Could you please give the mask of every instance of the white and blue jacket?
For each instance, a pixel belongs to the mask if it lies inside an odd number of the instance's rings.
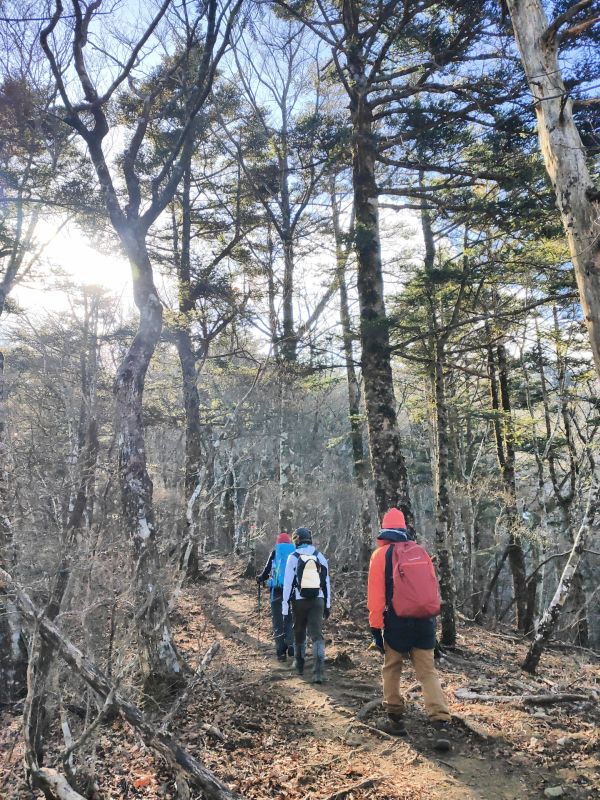
[[[289,614],[289,603],[291,599],[302,600],[298,587],[294,589],[292,593],[299,560],[293,553],[287,559],[284,582],[282,609],[282,615],[285,616]],[[329,570],[327,560],[320,551],[311,544],[302,544],[296,548],[295,553],[310,555],[317,553],[317,560],[326,568],[326,596],[321,588],[318,597],[326,599],[326,607],[331,608],[331,594]]]

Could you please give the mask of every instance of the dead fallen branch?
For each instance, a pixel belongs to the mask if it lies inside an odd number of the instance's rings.
[[[61,756],[61,760],[64,764],[68,764],[71,755],[84,745],[102,723],[113,708],[114,691],[111,691],[105,700],[103,707],[96,717],[77,740],[70,743],[63,752]]]
[[[482,702],[503,703],[514,705],[522,705],[526,704],[537,705],[547,705],[568,702],[577,702],[594,700],[592,695],[577,693],[565,693],[510,695],[496,695],[479,693],[468,689],[460,688],[455,691],[456,698],[460,700],[469,700]]]
[[[331,794],[326,796],[323,800],[341,800],[352,792],[372,786],[376,782],[381,780],[379,776],[374,776],[344,787]]]
[[[69,640],[58,629],[53,623],[45,619],[26,592],[16,583],[8,573],[0,568],[0,591],[10,591],[15,594],[19,607],[27,620],[37,624],[40,637],[53,646],[65,662],[93,689],[105,700],[113,692],[113,703],[125,720],[138,731],[147,745],[155,750],[175,769],[182,769],[190,783],[203,792],[207,800],[241,800],[241,796],[229,788],[199,762],[172,737],[166,733],[158,730],[147,720],[139,708],[125,699],[115,688],[105,675]],[[67,800],[75,800],[80,797],[76,794]]]
[[[201,680],[207,667],[219,651],[220,647],[219,642],[214,642],[205,654],[200,663],[195,673],[189,682],[184,692],[176,699],[171,708],[165,716],[159,728],[159,732],[163,733],[167,731],[170,724],[182,706],[187,700],[191,693],[196,687]]]
[[[35,778],[44,786],[48,789],[57,800],[85,800],[85,798],[71,787],[65,776],[50,768],[41,767],[35,771]]]
[[[347,729],[348,732],[353,728],[357,727],[366,729],[382,737],[393,741],[398,742],[398,737],[387,733],[381,730],[376,727],[357,720],[353,720],[350,724]]]

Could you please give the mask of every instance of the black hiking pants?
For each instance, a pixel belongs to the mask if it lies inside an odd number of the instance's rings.
[[[297,656],[305,657],[306,649],[306,639],[307,631],[314,644],[324,642],[323,635],[323,624],[325,604],[324,598],[316,598],[312,599],[292,599],[294,633],[295,651]],[[324,649],[324,646],[318,650]]]
[[[277,656],[283,656],[293,644],[292,621],[290,616],[283,618],[282,613],[282,595],[276,596],[271,599],[271,608],[273,631]]]

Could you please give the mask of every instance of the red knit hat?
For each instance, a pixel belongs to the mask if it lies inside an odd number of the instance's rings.
[[[387,511],[382,520],[382,529],[406,529],[406,523],[404,515],[402,511],[394,507]]]
[[[291,540],[288,534],[284,532],[282,532],[277,536],[276,540],[276,544],[285,543],[291,543]]]

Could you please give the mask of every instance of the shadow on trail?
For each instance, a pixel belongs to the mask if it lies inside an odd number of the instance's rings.
[[[408,708],[406,717],[407,737],[393,737],[377,729],[378,721],[383,719],[380,705],[381,685],[378,656],[368,651],[368,635],[357,633],[347,636],[345,630],[343,642],[335,632],[335,620],[327,623],[325,633],[327,650],[325,683],[312,684],[312,653],[308,643],[304,677],[296,675],[291,658],[282,663],[277,661],[271,636],[270,608],[267,599],[259,615],[251,583],[240,586],[232,580],[224,584],[214,606],[204,608],[212,623],[222,634],[247,648],[249,665],[254,659],[256,669],[265,676],[258,683],[257,689],[276,693],[304,711],[307,722],[305,730],[317,739],[341,742],[349,748],[372,753],[373,769],[393,781],[407,779],[407,768],[413,778],[420,769],[431,775],[437,791],[433,796],[446,798],[463,797],[470,800],[522,800],[544,796],[542,790],[536,791],[535,785],[540,783],[540,773],[526,764],[516,764],[503,754],[513,749],[513,745],[501,735],[488,730],[479,734],[473,725],[455,716],[452,731],[452,751],[438,754],[433,750],[433,731],[419,704],[420,691],[409,667],[406,673]],[[440,789],[446,779],[448,792]]]

